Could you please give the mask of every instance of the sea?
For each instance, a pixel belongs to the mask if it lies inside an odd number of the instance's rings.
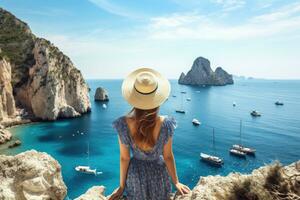
[[[160,115],[175,116],[178,125],[173,136],[173,148],[179,180],[191,188],[195,186],[201,176],[216,175],[226,175],[232,172],[250,173],[252,170],[278,160],[283,164],[289,164],[300,159],[300,80],[275,80],[237,79],[233,85],[209,87],[179,85],[176,80],[170,80],[172,89],[169,98],[160,108]],[[62,167],[62,173],[64,181],[68,188],[68,199],[73,199],[83,193],[92,186],[103,184],[106,188],[106,195],[110,194],[119,185],[119,149],[116,131],[112,127],[112,122],[117,118],[128,113],[131,107],[121,96],[121,88],[122,80],[88,80],[92,109],[91,113],[83,115],[82,117],[51,122],[34,123],[11,128],[14,138],[22,140],[22,146],[12,149],[0,150],[1,154],[14,155],[32,149],[39,151],[46,152],[58,160]],[[242,144],[256,149],[256,155],[241,158],[230,155],[229,150],[232,145],[241,142]],[[200,160],[200,152],[216,155],[224,159],[224,165],[218,168],[210,165]],[[94,95],[95,91],[100,85],[109,91],[109,102],[105,102],[107,108],[103,109],[103,102],[94,102]],[[78,165],[88,165],[103,173],[96,176],[78,173],[74,168]],[[262,117],[251,117],[250,112],[255,109],[261,113]],[[191,121],[195,118],[201,122],[201,126],[194,126]],[[186,111],[185,115],[174,111],[182,107]],[[284,106],[277,106],[273,103],[278,100],[284,102]],[[240,138],[240,124],[242,124],[242,133]],[[213,128],[215,133],[213,146]],[[87,155],[89,145],[89,160]],[[235,101],[236,106],[232,106]]]

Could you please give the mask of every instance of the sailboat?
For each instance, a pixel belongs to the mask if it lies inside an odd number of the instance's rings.
[[[200,155],[201,160],[205,161],[206,162],[215,166],[221,167],[224,162],[223,163],[223,159],[214,155],[211,155],[204,153],[201,152]],[[215,152],[215,146],[214,131],[214,127],[213,129],[213,149]]]
[[[234,154],[231,150],[234,150],[239,151],[237,154],[238,156],[238,154],[240,155],[242,154],[238,153],[241,152],[243,153],[246,154],[242,156],[244,156],[247,154],[254,155],[255,155],[256,150],[252,148],[246,147],[245,148],[242,144],[241,138],[242,132],[242,120],[240,120],[240,140],[239,144],[234,144],[232,147],[230,151],[230,152],[230,153]]]
[[[88,158],[88,165],[86,166],[76,166],[75,169],[77,172],[88,174],[94,174],[92,175],[102,174],[102,172],[97,172],[97,170],[95,169],[91,169],[90,165],[89,156],[90,156],[89,153],[90,155],[89,148],[89,142],[88,145],[88,152],[87,150]]]
[[[180,113],[184,114],[185,112],[185,110],[183,108],[183,94],[181,94],[181,105],[180,109],[178,109],[174,110],[178,113]],[[181,93],[182,93],[182,92],[181,91]]]

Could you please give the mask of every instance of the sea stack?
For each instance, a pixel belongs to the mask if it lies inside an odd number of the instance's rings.
[[[74,65],[68,57],[49,41],[45,39],[36,37],[31,31],[28,25],[4,9],[0,8],[0,70],[4,70],[7,75],[5,79],[7,83],[5,87],[0,89],[6,91],[0,94],[0,122],[3,116],[14,115],[14,105],[16,104],[18,108],[24,109],[32,116],[37,119],[46,120],[55,120],[59,118],[74,117],[79,116],[83,113],[89,112],[91,108],[88,92],[88,87],[81,73]]]
[[[95,92],[95,96],[94,97],[95,101],[107,101],[109,100],[108,95],[108,94],[107,90],[102,87],[98,87]]]
[[[224,70],[220,67],[216,68],[215,72],[211,69],[210,62],[209,60],[203,57],[198,57],[194,62],[192,66],[191,70],[189,70],[187,74],[181,73],[180,77],[178,81],[179,84],[190,85],[202,85],[217,86],[221,86],[229,84],[233,84],[233,80],[232,75],[229,74]]]

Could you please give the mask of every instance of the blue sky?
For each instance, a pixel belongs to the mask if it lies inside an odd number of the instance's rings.
[[[37,36],[47,38],[67,54],[82,72],[86,78],[124,78],[130,71],[142,66],[156,69],[169,78],[178,78],[182,71],[188,71],[196,57],[201,56],[208,58],[211,62],[213,70],[219,65],[233,74],[263,78],[286,79],[300,79],[300,1],[275,0],[187,0],[41,0],[0,0],[0,6],[8,10],[30,25],[32,30]]]

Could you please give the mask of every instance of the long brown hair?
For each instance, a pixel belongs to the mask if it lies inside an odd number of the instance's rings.
[[[135,121],[135,131],[133,134],[133,140],[136,142],[146,143],[148,145],[152,147],[154,146],[156,141],[155,140],[153,132],[155,127],[158,115],[159,107],[147,110],[145,110],[139,109],[134,107],[129,113],[133,118]]]

